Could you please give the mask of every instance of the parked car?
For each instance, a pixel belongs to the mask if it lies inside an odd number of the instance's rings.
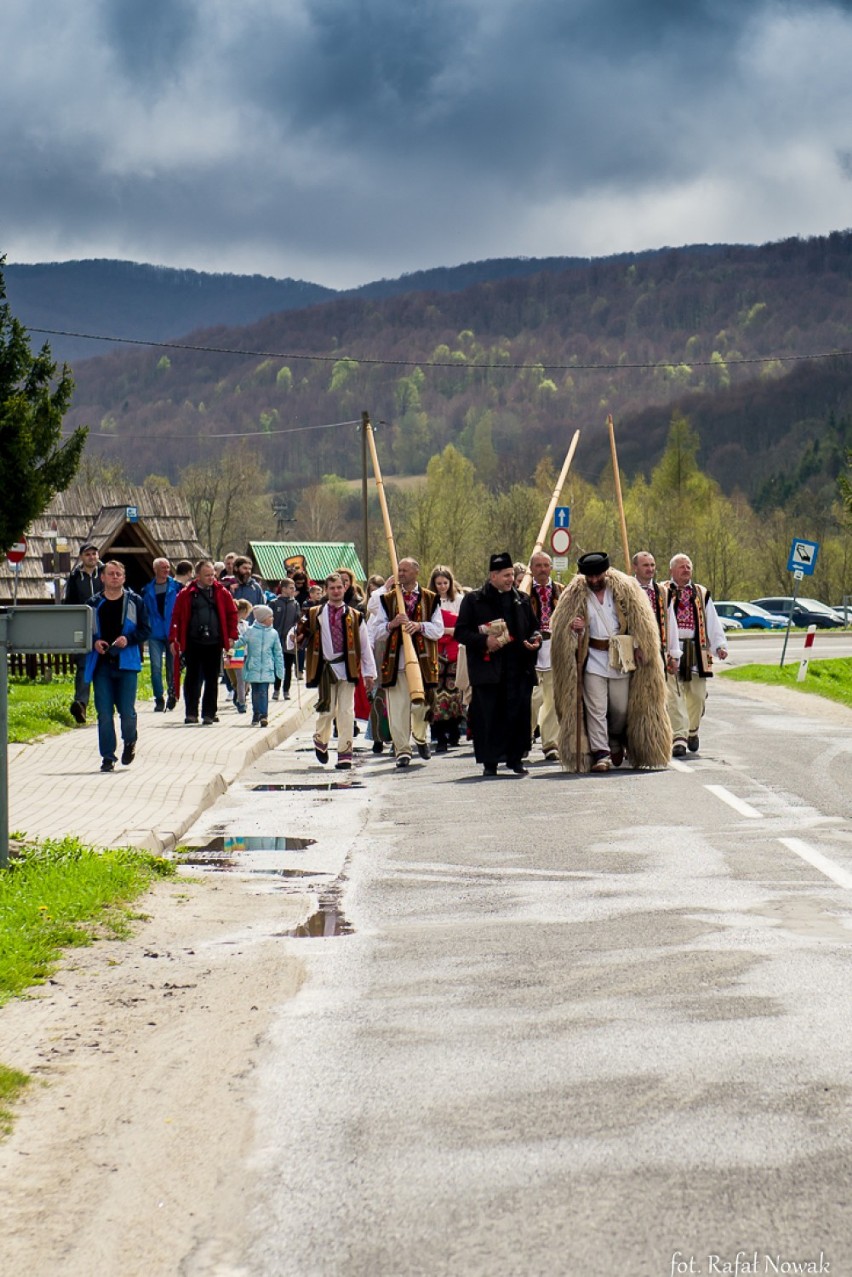
[[[722,629],[726,632],[736,630],[742,630],[743,626],[741,621],[735,618],[726,616],[719,614],[719,619]],[[718,614],[718,606],[717,611]]]
[[[786,616],[770,612],[764,608],[752,603],[737,601],[725,601],[719,602],[714,600],[714,605],[720,619],[727,618],[737,620],[742,628],[779,629],[786,628],[787,622]]]
[[[815,626],[822,629],[841,628],[842,622],[833,609],[817,600],[809,598],[798,598],[793,606],[792,596],[780,597],[776,596],[751,600],[756,605],[788,618],[792,612],[792,625],[802,627]]]
[[[838,616],[844,626],[848,625],[852,625],[852,602],[845,607],[841,604],[832,607],[832,609]]]

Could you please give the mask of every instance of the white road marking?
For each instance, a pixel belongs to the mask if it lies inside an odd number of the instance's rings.
[[[852,873],[837,865],[820,852],[803,841],[796,838],[779,838],[780,843],[803,859],[819,871],[842,887],[852,890]]]
[[[705,785],[706,789],[735,810],[741,815],[750,819],[763,819],[763,814],[735,795],[723,786],[717,785]]]
[[[683,762],[679,759],[670,759],[668,766],[672,768],[672,769],[689,774],[693,772],[694,768]]]

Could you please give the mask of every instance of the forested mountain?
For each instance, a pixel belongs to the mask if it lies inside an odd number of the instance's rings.
[[[494,259],[415,272],[393,279],[376,280],[342,292],[301,280],[202,272],[105,259],[27,265],[6,264],[4,271],[9,299],[16,317],[29,327],[163,342],[191,331],[220,325],[237,326],[251,323],[276,312],[300,308],[339,296],[385,298],[415,291],[455,292],[486,281],[530,276],[536,273],[588,268],[590,258]],[[71,336],[51,336],[51,348],[57,361],[77,362],[113,350],[113,344]],[[658,249],[642,254],[626,254],[606,260],[629,262],[657,254]],[[722,250],[719,246],[700,245],[684,251],[711,254]]]
[[[158,341],[176,337],[191,330],[218,323],[245,324],[276,311],[299,308],[335,295],[334,290],[298,280],[206,273],[103,259],[29,265],[7,263],[3,269],[9,302],[16,317],[28,327],[97,334]],[[113,345],[72,337],[49,337],[55,359],[73,363],[113,349]],[[33,348],[40,346],[43,339],[34,334]]]
[[[559,459],[575,426],[585,431],[576,466],[592,480],[608,462],[604,420],[611,411],[618,426],[623,467],[648,471],[660,455],[674,405],[691,417],[701,434],[701,464],[729,490],[738,485],[757,498],[776,470],[790,473],[807,444],[834,430],[835,454],[848,436],[850,358],[795,362],[809,356],[852,349],[852,232],[766,245],[663,253],[580,263],[523,277],[490,280],[457,292],[417,291],[385,299],[342,298],[268,317],[246,328],[220,327],[193,334],[193,344],[243,352],[124,350],[76,366],[77,390],[68,425],[86,422],[94,428],[90,448],[123,463],[135,480],[155,471],[174,479],[182,467],[234,444],[214,435],[247,436],[280,491],[294,490],[328,472],[353,477],[360,469],[360,440],[352,422],[367,408],[379,428],[381,455],[387,473],[421,473],[430,457],[452,442],[475,463],[478,478],[493,487],[526,478],[547,448]]]

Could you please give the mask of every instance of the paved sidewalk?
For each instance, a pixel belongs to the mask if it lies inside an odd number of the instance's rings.
[[[269,701],[269,728],[252,727],[250,715],[239,715],[221,691],[218,723],[210,726],[185,725],[182,702],[172,712],[154,714],[152,701],[138,703],[139,737],[136,759],[128,768],[118,763],[113,773],[101,774],[93,706],[89,706],[91,725],[31,743],[9,745],[10,831],[22,831],[32,837],[58,837],[69,833],[94,846],[134,846],[154,851],[173,850],[182,836],[217,796],[223,793],[246,766],[297,730],[313,711],[317,693],[294,683],[290,701]]]

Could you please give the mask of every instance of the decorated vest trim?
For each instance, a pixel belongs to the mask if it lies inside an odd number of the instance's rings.
[[[713,677],[711,667],[712,655],[708,639],[705,605],[710,592],[705,587],[692,582],[692,613],[693,611],[696,656],[699,678]],[[669,598],[673,601],[676,617],[681,594],[679,589],[671,580],[668,584]]]
[[[323,654],[320,615],[326,605],[320,604],[308,608],[302,631],[306,652],[305,667],[306,687],[319,687],[324,667],[328,664]],[[361,673],[360,613],[344,604],[343,629],[344,648],[343,656],[347,679],[350,683],[357,683]]]
[[[425,686],[436,686],[438,682],[438,646],[436,640],[428,639],[421,633],[411,635]],[[395,686],[397,680],[402,642],[402,632],[399,627],[389,632],[381,669],[381,687]],[[414,608],[409,613],[409,619],[422,623],[430,621],[437,604],[437,595],[426,589],[420,589]],[[381,595],[380,602],[389,621],[398,613],[396,590]]]

